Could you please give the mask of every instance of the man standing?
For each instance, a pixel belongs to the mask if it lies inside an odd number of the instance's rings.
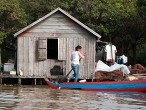
[[[72,79],[74,79],[74,82],[77,82],[79,75],[79,68],[80,60],[84,58],[84,56],[81,52],[82,47],[79,45],[75,47],[75,51],[72,52],[71,57],[71,65],[72,69],[74,72],[74,73],[71,78]]]

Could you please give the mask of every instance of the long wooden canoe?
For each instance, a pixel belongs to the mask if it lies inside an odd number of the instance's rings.
[[[85,90],[100,91],[129,91],[142,92],[146,92],[146,80],[141,80],[125,81],[114,81],[98,82],[64,82],[62,83],[52,82],[46,78],[45,79],[45,83],[46,81],[47,85],[53,89],[59,89],[57,88],[66,89],[70,89]]]

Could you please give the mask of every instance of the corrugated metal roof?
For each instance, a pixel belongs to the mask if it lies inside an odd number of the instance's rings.
[[[26,27],[22,29],[16,33],[15,32],[14,37],[18,37],[17,36],[25,31],[33,26],[37,24],[43,20],[47,18],[58,11],[62,12],[62,13],[71,19],[75,22],[77,23],[84,28],[90,32],[94,35],[98,37],[99,38],[101,38],[101,35],[100,35],[85,25],[75,18],[69,14],[65,11],[60,8],[58,8],[54,10],[43,17],[34,22]]]

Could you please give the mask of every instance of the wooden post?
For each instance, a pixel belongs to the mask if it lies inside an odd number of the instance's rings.
[[[18,85],[21,85],[21,78],[18,78]]]
[[[2,72],[0,72],[0,83],[2,86]]]
[[[34,80],[34,85],[36,85],[36,77]]]

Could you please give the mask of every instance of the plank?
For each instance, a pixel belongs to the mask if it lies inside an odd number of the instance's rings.
[[[77,34],[82,33],[86,33],[84,31],[77,29],[50,29],[52,28],[48,29],[35,29],[37,28],[26,31],[28,32],[41,32],[45,33],[43,32],[50,33],[66,33],[70,34],[71,33],[76,33],[74,34],[79,33]]]
[[[29,37],[24,37],[24,50],[23,48],[24,52],[24,66],[23,64],[24,68],[24,76],[28,76],[29,74],[29,70],[28,72],[29,66],[29,58],[28,60],[29,54]]]
[[[37,57],[37,47],[38,43],[37,42],[38,38],[36,37],[32,38],[34,39],[34,44],[32,45],[36,48],[34,48],[34,54],[35,52],[34,57],[34,64],[33,62],[34,68],[33,66],[34,71],[34,75],[37,76],[39,75],[39,68],[38,70],[39,67]]]
[[[18,37],[18,42],[17,46],[18,44],[17,49],[18,49],[17,54],[17,72],[19,75],[20,69],[23,73],[24,71],[24,50],[23,52],[24,48],[24,37]]]
[[[134,76],[146,76],[146,73],[142,73],[144,74],[131,74]]]
[[[29,69],[28,67],[29,71],[29,75],[33,76],[32,75],[34,74],[33,69],[34,71],[34,66],[33,65],[35,52],[34,51],[34,38],[33,37],[29,37],[29,48],[28,53],[29,51],[29,58],[28,56],[29,60],[28,58],[29,62],[28,60],[29,64]]]

